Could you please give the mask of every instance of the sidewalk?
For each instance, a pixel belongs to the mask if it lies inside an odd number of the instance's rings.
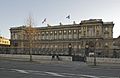
[[[7,59],[14,60],[23,61],[21,60],[25,61],[29,61],[30,59],[30,55],[23,55],[9,54],[0,54],[0,59]],[[53,60],[52,56],[42,55],[32,55],[32,59],[35,61],[45,61],[58,60],[57,58],[54,58]],[[72,61],[72,57],[68,56],[59,56],[59,58],[61,61]]]
[[[94,63],[86,63],[89,67],[96,68],[103,68],[107,69],[105,68],[112,69],[119,69],[120,71],[120,64],[110,64],[104,63],[96,64],[96,66],[94,66]]]

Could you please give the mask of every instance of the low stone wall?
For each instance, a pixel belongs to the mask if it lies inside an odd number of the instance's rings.
[[[0,54],[0,59],[6,59],[19,60],[28,61],[30,59],[30,55],[22,55],[8,54]],[[55,57],[53,60],[52,57],[52,56],[38,55],[32,55],[33,62],[34,61],[41,61],[41,60],[46,61],[57,60],[55,61],[59,60]],[[61,62],[62,61],[72,61],[72,57],[68,56],[59,56]]]
[[[97,57],[96,60],[97,63],[107,63],[116,64],[120,64],[120,58],[101,58]],[[87,57],[87,62],[89,63],[93,63],[94,61],[94,57]]]

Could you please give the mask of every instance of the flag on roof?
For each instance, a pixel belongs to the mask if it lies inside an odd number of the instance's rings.
[[[70,19],[70,15],[69,15],[65,18]]]
[[[46,17],[42,22],[42,24],[46,22]]]

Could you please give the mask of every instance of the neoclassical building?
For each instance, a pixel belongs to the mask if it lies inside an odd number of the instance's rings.
[[[113,31],[114,23],[112,22],[103,22],[102,19],[91,19],[87,20],[84,20],[77,24],[74,22],[71,24],[63,25],[61,22],[60,25],[52,26],[49,25],[45,27],[34,27],[35,32],[33,33],[34,35],[28,34],[27,34],[26,30],[27,26],[23,26],[15,27],[10,28],[11,38],[11,47],[16,50],[11,52],[15,53],[14,52],[27,54],[29,51],[30,45],[32,45],[32,54],[52,54],[69,55],[67,54],[76,55],[81,55],[85,54],[86,49],[87,51],[87,53],[93,52],[95,51],[96,52],[98,56],[111,56],[113,51]],[[30,35],[33,36],[31,38]],[[29,43],[31,40],[31,44]]]

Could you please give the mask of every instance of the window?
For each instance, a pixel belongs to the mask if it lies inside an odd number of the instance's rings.
[[[89,28],[89,36],[93,36],[93,28]]]
[[[54,32],[51,31],[50,33],[52,34]]]
[[[57,35],[55,33],[54,38],[55,39],[57,39]]]
[[[81,33],[81,30],[79,30],[79,33]]]
[[[64,30],[64,33],[66,33],[66,30]]]
[[[44,32],[42,32],[42,35],[44,35]]]
[[[108,29],[106,26],[105,30],[107,31]]]
[[[108,34],[105,34],[105,38],[108,38]]]
[[[59,39],[62,39],[62,34],[60,34],[59,37]]]
[[[97,36],[99,36],[99,30],[97,30],[96,35]]]
[[[40,41],[41,39],[41,35],[39,33],[38,38]]]
[[[108,43],[105,43],[106,48],[108,45]]]
[[[63,37],[65,38],[63,39],[67,39],[67,35],[65,33]]]
[[[76,33],[76,30],[74,30],[74,33]]]
[[[63,31],[59,31],[60,35],[62,32]]]
[[[57,33],[55,30],[55,35]]]
[[[47,41],[49,39],[49,35],[47,33],[46,37]]]
[[[58,35],[59,39],[62,39],[62,31],[60,29],[59,33],[59,37]]]
[[[74,39],[77,39],[77,34],[74,34]]]
[[[69,30],[69,33],[71,33],[71,30]]]
[[[81,49],[81,45],[79,45],[79,49]]]
[[[86,36],[86,31],[85,32],[84,30],[83,35]]]
[[[18,39],[18,36],[15,32],[14,35],[14,39]]]
[[[69,39],[72,39],[72,34],[67,35],[69,36]]]
[[[48,32],[45,33],[48,34]]]
[[[44,41],[45,39],[45,35],[43,33],[42,38]]]

